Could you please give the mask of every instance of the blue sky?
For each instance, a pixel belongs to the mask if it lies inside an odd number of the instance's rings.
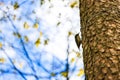
[[[66,75],[68,71],[70,80],[84,80],[83,62],[82,53],[82,48],[78,49],[75,43],[74,38],[75,34],[79,32],[80,24],[78,4],[78,0],[42,0],[42,4],[40,0],[0,0],[0,53],[0,80],[5,80],[3,79],[10,80],[66,80],[65,74]]]

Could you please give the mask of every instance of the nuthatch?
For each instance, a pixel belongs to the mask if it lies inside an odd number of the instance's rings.
[[[79,48],[82,42],[80,38],[79,33],[75,35],[75,41],[77,45],[78,49]]]

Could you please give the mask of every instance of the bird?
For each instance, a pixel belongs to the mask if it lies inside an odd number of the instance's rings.
[[[75,41],[77,45],[78,49],[79,48],[82,42],[80,37],[78,32],[75,36]]]

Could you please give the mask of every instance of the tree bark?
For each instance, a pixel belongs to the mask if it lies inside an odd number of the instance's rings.
[[[80,0],[80,9],[81,27],[82,40],[83,54],[85,70],[86,80],[120,80],[120,0]]]

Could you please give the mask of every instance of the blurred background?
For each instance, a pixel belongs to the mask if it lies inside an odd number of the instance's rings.
[[[82,48],[78,49],[75,42],[74,38],[75,34],[79,33],[80,31],[80,27],[79,6],[79,0],[0,0],[0,80],[84,80],[84,70],[82,52]]]

